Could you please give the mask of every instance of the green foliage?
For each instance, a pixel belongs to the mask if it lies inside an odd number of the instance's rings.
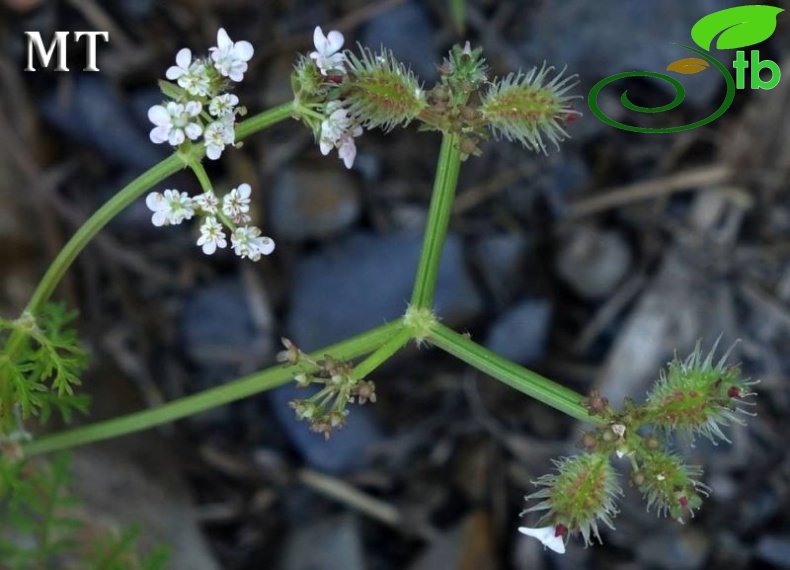
[[[23,419],[38,414],[43,422],[47,420],[53,409],[57,410],[66,422],[70,421],[74,410],[86,413],[89,401],[87,396],[75,394],[74,389],[81,384],[80,375],[87,365],[87,355],[79,345],[75,331],[69,325],[77,313],[68,311],[62,304],[48,304],[40,315],[34,317],[27,314],[16,320],[0,320],[0,340],[4,349],[0,355],[0,409],[4,426],[8,428],[11,411],[19,411]],[[21,338],[24,342],[15,344],[10,341],[14,338]]]
[[[117,535],[96,527],[94,523],[78,518],[79,502],[68,493],[71,482],[70,457],[66,454],[59,455],[51,462],[19,460],[18,448],[4,441],[0,463],[0,567],[4,570],[28,570],[50,568],[84,570],[163,570],[169,556],[166,550],[159,548],[146,557],[139,557],[135,550],[139,529],[132,528]]]

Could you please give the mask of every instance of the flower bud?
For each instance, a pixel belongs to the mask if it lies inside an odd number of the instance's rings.
[[[412,71],[395,59],[391,52],[385,49],[379,54],[375,54],[367,48],[361,47],[361,57],[357,57],[353,52],[347,52],[350,69],[348,82],[344,87],[343,97],[347,104],[351,116],[368,128],[382,127],[387,131],[399,125],[406,125],[420,113],[427,105],[425,93]]]
[[[570,101],[575,98],[565,94],[577,84],[576,76],[569,76],[562,79],[562,71],[551,80],[547,80],[549,73],[554,69],[544,64],[540,69],[534,68],[528,73],[511,74],[493,84],[483,98],[481,108],[483,115],[494,134],[510,141],[517,141],[530,150],[546,152],[543,136],[547,137],[559,149],[559,143],[569,136],[563,128],[569,117],[580,113],[570,108]]]
[[[597,525],[597,519],[613,529],[612,519],[618,512],[614,503],[615,496],[622,494],[616,475],[605,454],[595,454],[591,453],[555,461],[556,473],[543,476],[533,483],[543,488],[525,498],[529,500],[539,500],[539,503],[527,509],[523,513],[543,510],[547,511],[541,519],[541,524],[563,525],[572,533],[581,532],[586,545],[591,544],[591,535],[601,541]]]

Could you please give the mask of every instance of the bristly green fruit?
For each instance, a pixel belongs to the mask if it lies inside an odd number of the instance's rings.
[[[581,114],[571,108],[571,101],[579,97],[566,95],[578,82],[575,75],[562,78],[563,72],[558,73],[554,78],[549,80],[549,74],[555,69],[544,64],[539,68],[534,68],[527,73],[512,73],[493,84],[483,98],[481,108],[483,116],[495,136],[502,137],[510,141],[518,141],[528,149],[546,153],[545,137],[558,148],[560,142],[569,137],[562,125]]]
[[[572,533],[580,532],[586,545],[590,544],[593,536],[601,543],[597,520],[601,521],[609,527],[614,528],[612,519],[619,512],[615,506],[615,498],[623,493],[617,481],[616,473],[610,464],[606,454],[590,453],[554,461],[557,472],[545,475],[533,482],[542,489],[526,497],[526,501],[540,499],[539,503],[525,510],[521,513],[546,510],[538,525],[562,525]]]
[[[661,374],[660,379],[648,395],[648,399],[643,409],[646,422],[651,423],[668,432],[677,431],[683,436],[691,438],[700,434],[715,444],[719,440],[729,441],[720,427],[734,423],[745,423],[736,413],[751,414],[741,406],[755,404],[744,400],[754,394],[749,388],[756,383],[742,379],[738,366],[725,364],[734,344],[714,366],[713,359],[718,340],[707,356],[703,358],[699,341],[690,356],[683,360],[675,358]]]
[[[396,60],[390,50],[384,49],[378,54],[360,45],[360,57],[350,51],[345,51],[349,64],[349,79],[343,87],[343,98],[347,104],[351,116],[367,128],[381,127],[387,131],[397,126],[404,126],[417,117],[427,104],[424,90],[411,70]]]
[[[675,454],[663,451],[655,451],[639,457],[643,462],[641,468],[632,475],[631,480],[641,492],[647,504],[648,511],[655,506],[658,514],[668,515],[681,522],[694,515],[694,511],[699,509],[702,503],[701,495],[708,496],[709,488],[697,479],[702,475],[701,467],[684,464]]]

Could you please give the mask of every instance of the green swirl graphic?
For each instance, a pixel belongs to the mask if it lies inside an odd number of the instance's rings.
[[[641,133],[671,133],[684,131],[699,127],[709,123],[721,116],[732,104],[735,94],[735,82],[730,72],[719,61],[702,51],[679,44],[673,44],[699,55],[718,69],[725,79],[726,83],[726,95],[720,107],[713,113],[707,117],[688,125],[664,128],[652,128],[632,126],[612,119],[603,113],[598,106],[597,101],[598,95],[605,86],[617,80],[629,77],[651,77],[669,82],[675,89],[676,95],[673,101],[665,105],[657,107],[644,107],[634,104],[628,99],[627,90],[622,93],[621,103],[630,110],[643,113],[657,113],[673,109],[682,103],[685,97],[685,91],[682,85],[674,78],[665,74],[645,71],[627,72],[610,76],[598,82],[591,90],[588,97],[588,103],[591,110],[596,116],[604,122],[619,129]]]

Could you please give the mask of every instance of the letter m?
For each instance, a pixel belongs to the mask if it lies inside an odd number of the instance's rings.
[[[26,31],[25,34],[27,38],[27,66],[24,71],[36,71],[33,59],[35,53],[42,67],[47,69],[54,54],[57,50],[57,64],[54,71],[70,71],[66,65],[66,42],[69,32],[67,31],[55,31],[55,37],[46,50],[40,32],[34,32]]]

